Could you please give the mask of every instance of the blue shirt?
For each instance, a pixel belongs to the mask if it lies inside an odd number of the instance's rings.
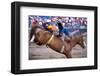
[[[64,28],[62,31],[62,33],[63,33],[68,36],[69,36],[69,34],[68,30]]]

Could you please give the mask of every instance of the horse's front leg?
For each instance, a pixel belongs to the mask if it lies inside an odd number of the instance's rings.
[[[66,54],[67,59],[68,58],[72,58],[72,57],[71,53],[67,53],[69,54]]]
[[[68,58],[72,58],[71,51],[64,51],[65,56]]]

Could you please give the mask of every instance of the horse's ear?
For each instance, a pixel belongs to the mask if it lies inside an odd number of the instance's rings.
[[[81,31],[80,33],[80,37],[83,37],[83,35]]]
[[[81,33],[80,37],[83,38],[83,35]]]

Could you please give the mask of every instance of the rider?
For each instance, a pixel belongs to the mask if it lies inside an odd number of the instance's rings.
[[[57,25],[59,30],[59,34],[58,37],[61,37],[64,41],[65,39],[70,40],[68,29],[64,28],[63,22],[61,21],[62,20],[58,18]]]

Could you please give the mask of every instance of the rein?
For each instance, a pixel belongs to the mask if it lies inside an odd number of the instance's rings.
[[[50,43],[54,37],[53,33],[52,35],[48,41],[47,41],[46,45],[50,44]]]

